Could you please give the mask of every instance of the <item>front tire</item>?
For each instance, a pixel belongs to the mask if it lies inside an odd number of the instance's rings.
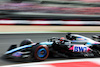
[[[33,46],[32,50],[31,54],[32,52],[32,58],[33,56],[35,60],[37,60],[42,61],[48,58],[49,54],[49,48],[45,45],[35,45],[37,46]]]

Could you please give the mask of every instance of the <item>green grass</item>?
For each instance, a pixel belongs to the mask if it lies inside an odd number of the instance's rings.
[[[100,31],[54,31],[57,32],[100,32]]]
[[[89,33],[96,32],[100,32],[100,31],[68,31],[63,30],[59,31],[32,31],[20,32],[0,32],[1,34],[4,33],[47,33],[60,32],[88,32],[86,33],[91,32]]]

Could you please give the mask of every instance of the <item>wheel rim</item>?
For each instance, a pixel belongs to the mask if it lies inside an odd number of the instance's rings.
[[[47,52],[45,48],[42,48],[37,51],[37,56],[41,58],[44,58],[46,56]]]

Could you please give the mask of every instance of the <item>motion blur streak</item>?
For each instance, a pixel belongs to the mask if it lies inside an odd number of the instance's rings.
[[[71,67],[100,67],[100,60],[99,62],[100,58],[88,58],[86,59],[79,59],[69,60],[65,60],[51,61],[41,62],[33,63],[19,64],[14,65],[0,66],[3,67],[34,67],[32,66],[37,67],[63,67],[61,66],[66,67],[66,66]]]

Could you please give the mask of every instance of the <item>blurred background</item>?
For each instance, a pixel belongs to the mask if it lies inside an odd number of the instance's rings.
[[[100,0],[0,0],[0,20],[14,20],[14,22],[14,23],[13,22],[13,21],[4,21],[0,22],[1,24],[5,24],[5,22],[7,23],[11,23],[15,24],[16,24],[15,22],[17,22],[17,24],[31,24],[39,25],[39,22],[29,22],[32,21],[96,21],[98,22],[72,22],[71,24],[75,23],[75,24],[79,25],[79,23],[82,25],[83,25],[82,23],[89,25],[90,23],[90,25],[94,25],[99,26],[100,24],[99,25],[100,17]],[[70,23],[60,22],[62,24],[54,24],[57,25],[65,25],[62,23],[68,24]],[[40,22],[40,24],[43,23],[45,26],[45,24],[46,23]],[[51,22],[45,22],[50,24]],[[52,22],[52,24],[55,23],[53,22]],[[24,20],[23,23],[22,20],[23,20]],[[26,19],[28,21],[25,21]],[[21,21],[19,21],[20,19]],[[59,22],[55,22],[57,23]],[[48,25],[47,23],[46,25]],[[97,24],[94,24],[95,23]]]
[[[0,0],[0,14],[3,15],[2,17],[0,16],[1,19],[5,18],[8,19],[6,18],[15,19],[27,19],[27,18],[30,19],[35,19],[36,21],[37,17],[39,19],[44,19],[44,18],[52,20],[51,16],[54,16],[52,17],[56,20],[57,19],[69,20],[75,18],[74,20],[92,20],[92,18],[94,19],[95,17],[95,20],[99,20],[98,17],[100,18],[99,15],[100,17],[100,0]],[[54,17],[59,16],[56,18]],[[21,18],[20,17],[21,15]],[[25,17],[26,15],[26,18]],[[76,18],[77,17],[79,18]]]

